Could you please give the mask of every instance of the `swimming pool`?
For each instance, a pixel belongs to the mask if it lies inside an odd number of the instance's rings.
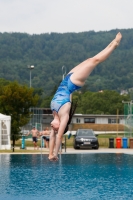
[[[60,156],[60,160],[57,162],[51,162],[47,159],[47,155],[40,155],[36,154],[28,155],[24,154],[16,155],[0,155],[0,200],[28,200],[36,200],[78,200],[76,199],[85,200],[105,200],[110,200],[114,199],[123,200],[127,199],[132,200],[133,198],[133,155],[119,154],[109,153],[111,154],[103,153],[92,153],[88,154],[64,154]]]

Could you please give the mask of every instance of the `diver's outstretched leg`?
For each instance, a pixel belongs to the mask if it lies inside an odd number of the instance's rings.
[[[113,41],[103,50],[99,53],[93,57],[88,59],[81,63],[70,71],[71,72],[69,73],[74,72],[71,76],[70,78],[74,84],[81,86],[83,86],[85,82],[85,81],[88,77],[94,68],[100,63],[106,60],[119,44],[121,40],[122,36],[121,33],[118,33]]]

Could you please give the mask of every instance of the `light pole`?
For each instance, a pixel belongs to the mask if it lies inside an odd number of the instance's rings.
[[[31,87],[31,70],[35,68],[34,67],[33,65],[31,66],[28,65],[28,67],[30,70],[30,89]]]
[[[63,81],[66,74],[66,67],[64,66],[62,66],[62,79]]]

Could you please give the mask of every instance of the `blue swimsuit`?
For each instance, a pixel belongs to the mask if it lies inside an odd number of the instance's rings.
[[[51,109],[52,111],[56,111],[58,113],[59,110],[65,103],[70,102],[70,94],[74,92],[76,90],[80,89],[81,87],[76,85],[73,83],[72,82],[70,79],[70,76],[74,73],[70,73],[70,75],[69,73],[61,83],[58,88],[51,102]]]

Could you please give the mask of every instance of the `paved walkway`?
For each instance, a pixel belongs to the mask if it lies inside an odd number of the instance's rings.
[[[68,148],[66,151],[66,153],[120,153],[133,154],[133,149],[129,149],[119,148],[121,149],[115,148],[100,148],[97,150],[90,150],[92,149],[88,150],[82,149],[83,150],[79,149],[81,150],[76,150],[72,148]],[[63,148],[63,152],[64,154],[64,150]]]
[[[79,154],[84,153],[82,154],[87,153],[119,153],[132,154],[133,156],[133,149],[127,148],[99,148],[98,150],[86,149],[79,149],[75,150],[74,148],[67,148],[65,152],[65,149],[62,149],[62,154]],[[29,152],[28,152],[24,150],[22,151],[24,152],[12,152],[10,153],[17,154],[38,154],[42,153],[43,154],[47,154],[49,153],[49,149],[43,148],[41,149],[40,147],[39,150],[34,150],[34,148],[32,147],[28,147],[25,149],[31,151]],[[17,150],[19,149],[20,151],[20,148],[14,148]],[[9,153],[3,153],[6,154],[11,154]]]

